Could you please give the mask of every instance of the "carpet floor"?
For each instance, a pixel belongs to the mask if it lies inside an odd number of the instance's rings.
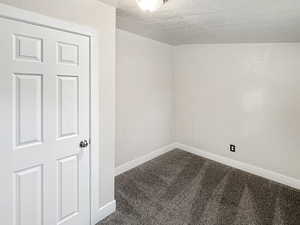
[[[116,194],[117,208],[116,212],[97,225],[300,225],[300,191],[285,186],[268,180],[221,164],[180,150],[174,150],[116,177]]]

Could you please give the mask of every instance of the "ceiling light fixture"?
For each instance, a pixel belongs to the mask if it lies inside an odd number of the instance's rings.
[[[141,9],[145,11],[149,11],[152,12],[157,10],[164,4],[169,0],[136,0],[137,3]]]

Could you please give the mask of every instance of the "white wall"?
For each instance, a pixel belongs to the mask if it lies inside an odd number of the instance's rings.
[[[190,145],[219,155],[228,157],[248,163],[295,178],[300,179],[300,148],[300,58],[300,43],[296,44],[247,44],[191,45],[176,47],[174,51],[176,110],[176,140],[184,144]],[[237,153],[231,153],[228,149],[229,144],[237,144]]]
[[[99,63],[98,61],[100,83],[102,87],[100,95],[100,131],[105,137],[100,140],[100,155],[99,164],[101,165],[100,182],[99,208],[105,205],[105,204],[114,200],[114,163],[115,141],[115,14],[115,8],[102,3],[97,0],[53,0],[49,1],[37,0],[0,0],[1,3],[9,4],[13,6],[37,12],[45,15],[88,26],[92,27],[97,30],[99,37]]]
[[[116,167],[130,161],[146,155],[161,147],[172,143],[172,127],[173,123],[172,118],[172,102],[173,98],[172,94],[172,47],[122,30],[117,30],[117,131],[116,154]]]
[[[144,38],[118,29],[117,34],[117,136],[116,167],[130,161],[146,155],[158,148],[174,141],[199,148],[215,154],[231,158],[288,176],[300,179],[299,148],[300,121],[298,117],[300,110],[300,77],[300,44],[232,44],[188,45],[173,47]],[[237,152],[232,154],[229,150],[229,144],[237,144]],[[175,133],[171,131],[175,123]]]

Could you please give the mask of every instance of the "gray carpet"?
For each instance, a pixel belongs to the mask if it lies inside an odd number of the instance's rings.
[[[116,178],[116,189],[117,211],[97,225],[300,225],[300,191],[273,182],[241,171],[191,154],[180,150],[174,150],[121,175]]]

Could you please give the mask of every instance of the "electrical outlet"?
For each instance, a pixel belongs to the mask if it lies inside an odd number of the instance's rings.
[[[230,144],[230,151],[232,152],[236,152],[236,146],[232,144]]]

